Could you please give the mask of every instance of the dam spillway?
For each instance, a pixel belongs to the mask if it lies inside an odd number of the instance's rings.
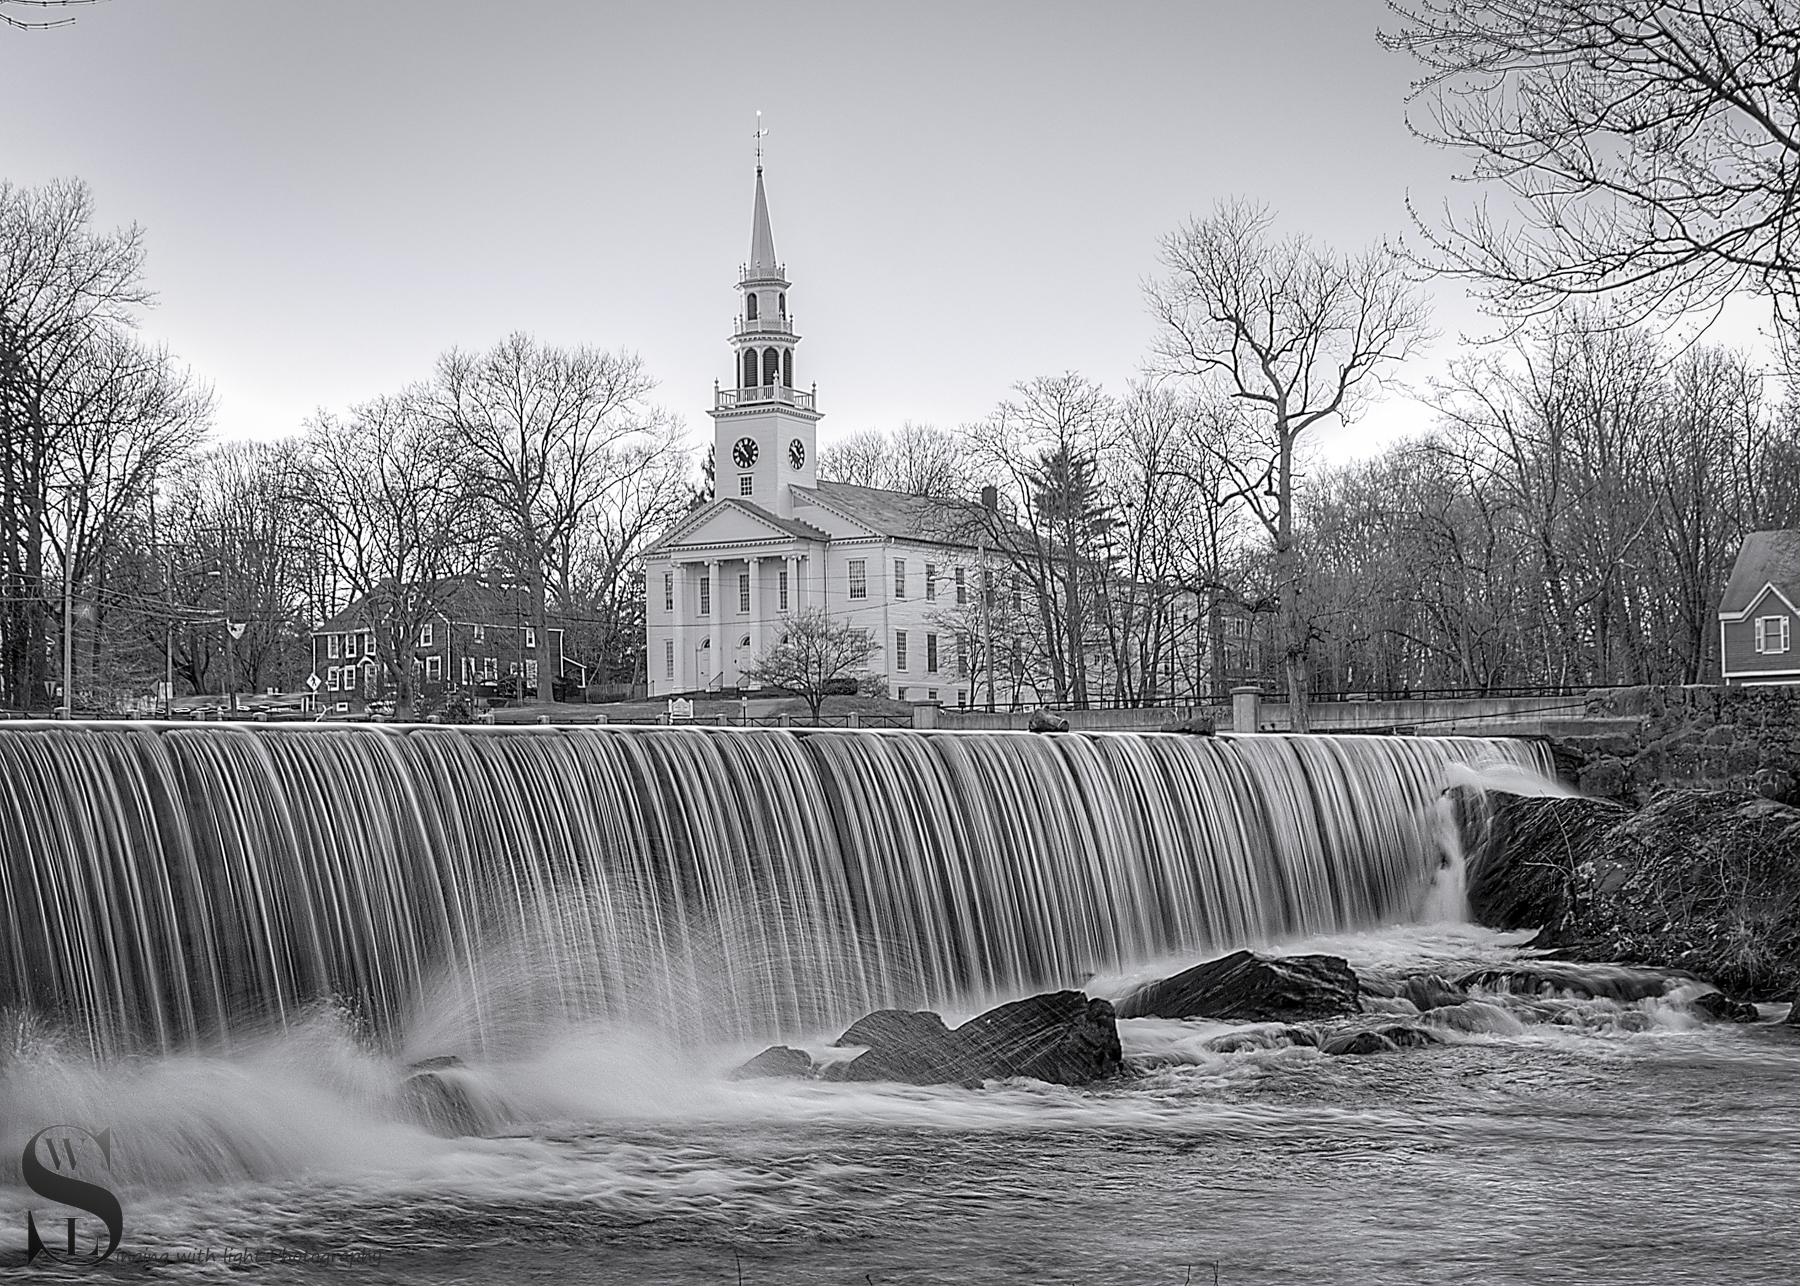
[[[1548,767],[1541,746],[1505,739],[629,728],[109,724],[0,726],[0,1004],[77,1030],[97,1055],[220,1046],[332,1003],[375,1038],[398,1044],[427,1000],[455,1002],[477,1044],[531,1023],[598,1020],[685,1027],[719,1039],[814,1030],[883,1006],[969,1005],[1177,954],[1419,918],[1439,859],[1432,808],[1453,763]]]

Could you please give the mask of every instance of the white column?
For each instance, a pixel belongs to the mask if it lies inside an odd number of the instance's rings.
[[[798,579],[797,575],[798,559],[795,555],[790,554],[783,557],[783,566],[785,570],[788,590],[787,607],[790,614],[797,612],[798,608]]]
[[[684,680],[687,664],[684,660],[684,651],[687,645],[687,614],[685,564],[672,562],[668,572],[673,578],[673,612],[671,626],[671,637],[675,658],[674,675],[663,679],[672,692],[682,690],[687,686]],[[650,663],[666,674],[665,656],[650,658]]]
[[[752,664],[762,651],[764,641],[763,622],[763,593],[759,582],[761,557],[749,557],[747,562],[750,579],[750,635],[751,643],[749,660]]]
[[[705,565],[708,582],[708,613],[701,621],[710,644],[707,653],[711,671],[704,677],[706,687],[716,678],[722,681],[727,651],[721,624],[724,614],[721,591],[720,560],[714,558],[706,561]]]

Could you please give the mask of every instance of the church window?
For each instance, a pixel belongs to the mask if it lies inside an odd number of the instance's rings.
[[[926,637],[926,669],[928,673],[938,673],[939,659],[938,636],[934,633],[928,633]]]
[[[897,600],[906,598],[906,561],[902,558],[894,559],[894,596]]]
[[[768,347],[763,354],[763,384],[769,386],[777,384],[779,380],[779,364],[780,356],[778,350]]]
[[[852,599],[867,599],[866,559],[852,559],[848,564],[849,585],[848,596]]]
[[[786,304],[785,291],[778,294],[778,306],[779,314],[784,320],[786,317]]]
[[[792,388],[792,374],[793,354],[791,349],[784,349],[783,354],[783,385]]]
[[[907,632],[903,630],[895,631],[894,642],[895,670],[904,672],[907,668]]]
[[[778,574],[779,611],[785,612],[789,610],[789,591],[788,572],[786,568],[781,568]]]
[[[746,296],[746,316],[748,320],[756,320],[758,316],[758,295],[754,292],[749,292]]]
[[[750,610],[750,576],[746,573],[740,573],[738,579],[738,586],[739,612],[747,614]]]
[[[664,599],[665,605],[664,610],[670,612],[674,611],[674,575],[672,571],[664,573]]]
[[[665,662],[665,677],[671,679],[675,678],[675,645],[673,640],[665,640],[664,658]]]
[[[710,575],[704,575],[700,578],[699,589],[699,614],[704,617],[710,614]]]
[[[755,349],[745,351],[743,358],[743,373],[741,387],[750,387],[759,383],[757,376],[757,367],[758,357]]]
[[[960,567],[954,568],[955,601],[958,606],[966,605],[967,601],[966,568]]]
[[[740,475],[740,495],[747,496],[753,494],[753,475]]]
[[[936,601],[936,591],[935,582],[937,578],[937,565],[926,562],[924,573],[924,595],[927,602]]]

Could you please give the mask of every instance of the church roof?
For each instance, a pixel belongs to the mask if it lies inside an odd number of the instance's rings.
[[[779,268],[774,245],[761,168],[759,163],[756,179],[749,275],[752,280],[779,277]]]
[[[971,545],[983,525],[981,508],[974,502],[913,494],[820,479],[813,490],[796,488],[796,498],[809,497],[825,507],[886,537],[956,545]]]
[[[741,511],[772,528],[798,538],[813,541],[827,541],[831,538],[827,532],[796,519],[784,518],[751,502],[734,497],[727,497],[702,505],[683,517],[647,548],[646,555],[654,555],[689,543],[687,538],[705,526],[709,520],[721,513],[733,510]],[[711,544],[717,542],[700,540],[697,544]]]
[[[1789,601],[1800,597],[1800,530],[1777,530],[1750,533],[1746,536],[1736,558],[1719,609],[1720,617],[1740,617],[1755,605],[1765,587],[1772,585]]]

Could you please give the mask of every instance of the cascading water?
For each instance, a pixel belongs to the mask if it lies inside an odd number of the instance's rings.
[[[461,998],[476,1047],[521,1023],[596,1017],[735,1036],[819,1029],[889,1004],[965,1006],[1179,953],[1419,918],[1437,862],[1432,805],[1455,763],[1547,768],[1540,747],[1506,740],[892,732],[114,725],[0,728],[0,882],[9,915],[0,940],[0,1004],[79,1024],[96,1053],[222,1045],[335,1000],[377,1037],[397,1045],[427,996]]]

